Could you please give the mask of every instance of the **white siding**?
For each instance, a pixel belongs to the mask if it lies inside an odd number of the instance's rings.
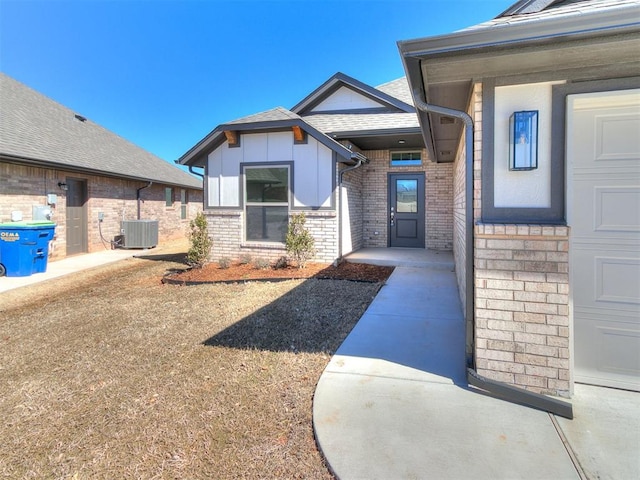
[[[229,148],[226,144],[222,146],[222,164],[220,182],[220,187],[221,193],[220,198],[221,202],[220,205],[226,207],[232,207],[239,206],[239,165],[242,160],[242,151],[238,148]]]
[[[220,180],[222,172],[222,155],[220,149],[217,149],[209,155],[208,160],[207,177],[208,193],[207,206],[212,207],[220,206]]]
[[[312,109],[315,112],[337,110],[342,110],[374,108],[379,108],[385,106],[346,87],[342,87]]]
[[[308,137],[308,144],[296,145],[293,151],[294,159],[294,207],[313,206],[318,206],[318,196],[317,188],[319,181],[317,177],[317,167],[318,143],[313,137]]]
[[[269,134],[265,133],[263,134],[247,134],[241,136],[241,145],[239,149],[243,154],[243,162],[265,162],[268,160],[267,153],[268,138]]]
[[[293,134],[290,132],[275,132],[268,134],[267,145],[267,161],[271,162],[286,161],[291,161],[293,157],[292,149],[293,145]]]
[[[294,207],[330,207],[333,188],[333,156],[332,151],[314,139],[309,137],[307,145],[294,145],[294,188],[295,192]]]
[[[208,206],[239,207],[241,203],[240,192],[240,163],[267,163],[294,162],[293,173],[294,207],[330,207],[333,193],[333,152],[309,135],[307,144],[294,144],[292,131],[241,135],[240,147],[229,148],[226,142],[208,156]]]
[[[318,192],[318,205],[324,207],[330,207],[333,190],[332,188],[333,168],[334,163],[332,151],[320,144],[319,144],[317,164],[318,165],[317,172],[318,180],[317,184]]]

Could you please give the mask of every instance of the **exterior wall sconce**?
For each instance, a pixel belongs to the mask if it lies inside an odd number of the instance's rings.
[[[511,115],[509,125],[509,170],[515,171],[522,170],[530,170],[537,169],[538,165],[538,110],[534,111],[523,111],[515,112]]]
[[[67,184],[62,182],[58,182],[58,186],[61,190],[66,191],[68,190],[68,186]]]

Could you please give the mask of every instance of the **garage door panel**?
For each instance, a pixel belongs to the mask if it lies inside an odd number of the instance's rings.
[[[593,308],[612,309],[618,311],[625,311],[633,318],[636,323],[640,324],[640,259],[640,253],[633,247],[616,255],[602,255],[601,250],[575,245],[572,257],[572,285],[574,304],[584,309]]]
[[[593,349],[584,349],[576,350],[576,365],[581,365],[576,374],[576,381],[588,383],[594,383],[611,387],[630,389],[638,389],[635,380],[640,374],[640,330],[622,320],[617,328],[610,325],[601,325],[597,315],[584,314],[582,328],[576,328],[575,343],[595,345]]]
[[[636,154],[640,149],[640,114],[632,109],[628,114],[624,114],[622,110],[614,115],[595,115],[594,120],[595,157],[594,162],[628,161],[632,162],[637,159]]]
[[[574,340],[575,380],[601,385],[640,390],[640,89],[632,91],[569,96],[567,140],[568,179],[571,194],[568,200],[569,223],[571,227],[570,272]]]
[[[622,257],[603,257],[595,256],[595,283],[596,291],[595,293],[596,303],[600,303],[604,302],[628,305],[640,305],[640,276],[636,273],[640,271],[640,259],[636,258]]]
[[[621,234],[614,237],[622,239],[631,234],[629,238],[635,238],[640,231],[640,185],[633,184],[633,180],[628,177],[622,178],[606,178],[603,174],[600,178],[582,178],[574,183],[574,194],[584,205],[578,206],[579,216],[574,216],[572,223],[573,230],[580,235],[589,235],[595,238],[610,233]],[[591,204],[594,208],[587,208],[586,202]]]
[[[623,186],[617,187],[611,186],[594,187],[595,217],[595,230],[605,232],[640,232],[640,186]]]

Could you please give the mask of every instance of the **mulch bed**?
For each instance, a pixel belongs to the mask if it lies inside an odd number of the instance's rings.
[[[284,268],[278,268],[270,267],[265,269],[259,268],[252,264],[245,264],[235,263],[226,268],[222,268],[216,263],[211,263],[199,268],[170,271],[163,279],[163,283],[186,285],[193,285],[211,283],[230,283],[252,281],[275,281],[312,278],[346,280],[377,283],[385,282],[393,271],[395,267],[380,266],[342,262],[336,265],[320,263],[309,263],[302,269],[295,266],[288,266]]]

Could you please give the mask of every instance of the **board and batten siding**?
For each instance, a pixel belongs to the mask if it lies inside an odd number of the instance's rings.
[[[332,208],[334,189],[334,160],[332,151],[309,135],[307,143],[295,145],[292,131],[248,134],[242,134],[239,147],[229,147],[226,142],[208,155],[207,176],[207,208],[226,207],[240,208],[242,204],[240,184],[241,164],[254,163],[264,164],[269,163],[293,162],[292,187],[294,198],[292,208]]]

